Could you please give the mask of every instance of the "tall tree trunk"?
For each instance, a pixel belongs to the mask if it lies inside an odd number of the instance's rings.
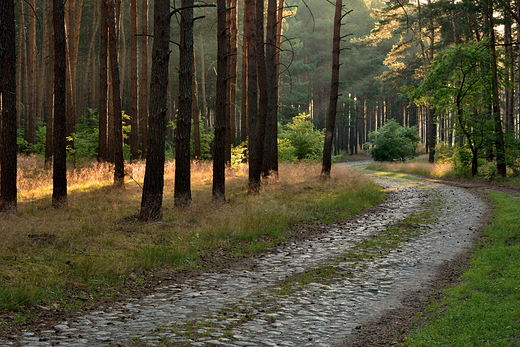
[[[237,36],[238,32],[237,27],[237,0],[228,0],[227,21],[228,30],[225,32],[228,34],[227,39],[228,46],[227,51],[229,56],[227,60],[227,74],[228,80],[226,84],[228,97],[226,105],[227,109],[226,140],[226,162],[231,163],[231,148],[235,145],[236,139],[236,92],[237,70]]]
[[[257,94],[258,90],[257,81],[258,81],[257,68],[257,60],[256,27],[255,0],[245,0],[244,3],[245,8],[244,31],[246,33],[247,43],[247,106],[248,128],[248,146],[250,167],[249,168],[249,191],[252,192],[258,191],[260,184],[260,177],[255,176],[251,161],[256,149],[256,143],[258,116],[258,98]],[[260,172],[261,167],[256,171]],[[259,166],[261,162],[256,164]]]
[[[108,149],[108,110],[107,106],[108,84],[108,77],[107,73],[108,69],[108,15],[107,0],[101,0],[100,7],[100,40],[99,85],[99,104],[98,108],[99,116],[99,127],[98,150],[98,162],[104,162],[109,160]]]
[[[162,219],[162,207],[164,180],[165,144],[166,122],[166,114],[168,106],[168,84],[170,26],[170,0],[155,0],[154,7],[154,38],[152,52],[152,67],[150,93],[151,94],[149,126],[150,134],[151,133],[146,163],[146,167],[139,219],[145,221]]]
[[[247,32],[248,28],[245,22],[247,17],[248,7],[251,1],[244,1],[244,7],[243,12],[244,22],[242,36],[242,66],[241,85],[242,89],[241,98],[241,143],[246,143],[248,136],[248,116],[247,112],[248,104],[247,106],[248,94],[248,73],[247,75],[248,68],[247,64],[248,60],[247,53],[249,49],[248,47],[247,38],[249,34]]]
[[[206,12],[206,8],[204,8],[203,16],[201,26],[199,38],[200,50],[200,55],[201,63],[200,61],[201,73],[200,72],[201,80],[201,96],[202,102],[201,117],[204,123],[205,131],[207,134],[209,131],[208,127],[207,112],[206,90],[205,75],[205,65],[204,50],[203,35],[205,20]]]
[[[268,8],[266,44],[266,65],[270,67],[267,71],[268,98],[267,113],[265,150],[263,174],[267,176],[272,172],[276,175],[278,171],[277,125],[278,119],[278,59],[278,52],[280,48],[277,45],[277,35],[281,22],[277,23],[278,19],[277,12],[277,0],[268,0]]]
[[[50,23],[48,31],[48,40],[49,42],[47,52],[48,56],[47,63],[47,72],[46,87],[45,104],[46,109],[45,114],[46,132],[46,136],[44,161],[44,165],[46,168],[50,168],[52,164],[53,146],[53,119],[54,97],[54,34],[53,21],[54,23],[53,14],[53,4],[54,0],[49,0],[46,10],[48,11],[47,21]]]
[[[0,212],[17,213],[17,137],[16,80],[16,43],[14,1],[1,1],[0,6],[0,102],[2,106],[0,122],[1,126],[0,147],[1,158],[0,159]]]
[[[141,33],[142,37],[141,42],[141,74],[139,96],[140,130],[141,130],[142,158],[146,158],[146,156],[148,145],[148,92],[148,0],[142,0],[141,15]]]
[[[53,142],[54,149],[53,172],[53,183],[52,206],[55,208],[62,208],[67,206],[67,183],[66,160],[66,121],[67,117],[66,102],[66,49],[65,18],[64,0],[54,0],[53,6],[54,10],[54,54],[55,58],[54,65],[54,122],[53,131],[54,135]]]
[[[336,116],[339,86],[339,72],[340,64],[339,60],[340,54],[341,31],[342,7],[342,0],[336,0],[334,22],[333,44],[332,55],[331,87],[330,94],[330,101],[326,124],[325,137],[323,155],[323,163],[321,173],[321,178],[330,178],[331,167],[332,163],[332,147]]]
[[[228,62],[226,30],[226,0],[217,0],[217,74],[216,103],[214,152],[213,169],[213,177],[212,198],[214,202],[225,202],[225,170],[227,141],[226,136],[226,106],[228,93],[227,82]]]
[[[36,42],[36,23],[37,19],[34,10],[36,6],[36,0],[31,0],[31,6],[29,18],[30,19],[29,26],[29,41],[28,64],[29,85],[28,86],[28,110],[25,114],[25,140],[30,144],[36,144],[36,95],[37,75],[36,61],[37,57]]]
[[[20,120],[22,112],[22,105],[25,100],[23,96],[23,91],[22,87],[24,84],[23,80],[25,75],[23,70],[27,68],[26,51],[26,40],[25,17],[24,8],[25,0],[19,0],[19,19],[18,42],[17,71],[16,84],[17,88],[16,92],[17,98],[16,102],[17,112],[17,126],[20,127]]]
[[[514,88],[514,83],[515,79],[514,72],[514,65],[515,63],[513,50],[512,27],[512,21],[510,17],[506,11],[505,16],[505,49],[507,64],[506,64],[508,75],[509,82],[512,87],[507,87],[505,92],[506,97],[505,104],[505,124],[506,132],[514,134],[514,103],[515,99]]]
[[[428,139],[429,155],[429,160],[428,158],[429,163],[434,163],[435,158],[435,154],[436,138],[437,128],[436,123],[434,117],[436,111],[432,109],[428,109],[429,131]],[[433,61],[434,54],[435,34],[435,30],[433,18],[430,21],[430,31],[429,54],[429,64]],[[428,6],[431,7],[431,0],[428,0]]]
[[[489,0],[489,28],[491,44],[490,50],[491,49],[493,60],[492,64],[493,74],[493,105],[492,110],[495,123],[495,138],[496,136],[495,144],[497,167],[497,173],[504,178],[506,175],[506,167],[505,148],[500,111],[499,86],[498,85],[498,70],[497,65],[498,63],[496,51],[496,46],[493,11],[494,9],[493,0]]]
[[[250,153],[249,178],[249,192],[258,192],[260,187],[263,159],[265,148],[265,137],[268,99],[266,73],[266,66],[264,46],[264,2],[256,0],[255,5],[256,6],[255,17],[256,36],[254,41],[256,46],[256,59],[257,71],[258,93],[258,108],[256,129],[255,130],[254,145],[253,149]]]
[[[112,85],[111,83],[112,112],[113,116],[112,120],[113,126],[113,155],[115,167],[114,168],[114,186],[121,187],[124,185],[124,160],[123,145],[122,122],[121,105],[119,67],[118,60],[117,38],[116,29],[116,8],[115,0],[109,0],[108,7],[109,48],[110,68]]]
[[[76,102],[77,100],[76,90],[77,82],[76,77],[79,42],[79,36],[81,25],[81,19],[83,4],[83,0],[67,0],[67,13],[65,17],[66,32],[67,38],[67,86],[68,90],[67,97],[67,123],[66,128],[67,136],[73,135],[75,125],[79,118]],[[69,145],[73,146],[73,141],[68,141]]]
[[[193,49],[193,65],[192,88],[192,117],[193,119],[194,155],[195,158],[201,160],[201,154],[200,131],[199,113],[198,98],[198,89],[196,69],[195,52]]]
[[[131,155],[130,160],[133,161],[138,160],[139,156],[138,150],[139,148],[139,129],[138,98],[138,68],[137,63],[138,59],[137,28],[137,13],[136,8],[137,4],[137,0],[130,0],[130,35],[131,47],[130,62],[131,84],[130,82],[131,94],[131,150],[130,148]]]
[[[190,182],[191,178],[190,165],[190,144],[191,122],[192,92],[193,58],[193,0],[181,0],[182,13],[180,24],[180,43],[179,48],[180,52],[179,73],[179,95],[175,152],[176,158],[175,172],[174,205],[180,207],[185,207],[191,205],[191,187]]]

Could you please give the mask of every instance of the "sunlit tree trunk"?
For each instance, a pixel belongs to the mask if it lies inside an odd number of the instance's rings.
[[[181,7],[183,8],[180,23],[180,43],[179,48],[180,52],[179,73],[179,96],[176,135],[176,149],[175,153],[176,157],[174,193],[174,205],[178,207],[185,207],[191,205],[191,193],[190,152],[191,115],[192,101],[192,86],[193,64],[193,0],[182,0]]]
[[[155,0],[154,7],[154,36],[152,52],[152,66],[150,96],[150,122],[149,126],[150,134],[150,139],[146,163],[146,167],[139,219],[145,221],[162,219],[162,207],[164,180],[165,144],[166,122],[166,115],[168,104],[168,91],[169,77],[168,79],[169,59],[170,21],[169,0]]]
[[[54,0],[54,51],[54,99],[54,108],[53,145],[54,149],[53,170],[53,183],[52,206],[55,208],[62,208],[67,206],[66,148],[66,122],[67,118],[66,101],[66,49],[65,18],[64,0]]]
[[[227,49],[228,53],[227,65],[228,67],[227,74],[228,80],[226,84],[228,97],[226,105],[227,109],[226,140],[226,162],[231,163],[231,147],[235,145],[236,139],[236,92],[237,70],[237,36],[238,32],[237,27],[237,0],[228,0],[227,21],[228,30],[226,32],[228,45]]]
[[[249,34],[247,32],[248,28],[245,22],[247,17],[248,5],[251,1],[244,1],[244,7],[243,11],[244,21],[242,36],[242,64],[241,87],[242,91],[241,98],[241,142],[247,142],[248,132],[247,99],[248,99],[248,73],[247,75],[248,68],[247,64],[248,60],[247,53],[249,49],[247,42],[247,38]]]

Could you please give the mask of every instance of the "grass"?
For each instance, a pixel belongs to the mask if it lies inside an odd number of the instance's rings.
[[[444,292],[443,302],[431,304],[426,313],[426,324],[413,333],[405,344],[411,346],[520,346],[520,309],[519,305],[520,295],[520,233],[520,201],[504,194],[490,193],[491,198],[496,202],[493,222],[484,232],[487,241],[476,246],[475,254],[470,263],[470,267],[461,278],[461,284]]]
[[[332,180],[324,181],[319,179],[321,166],[316,164],[281,164],[279,179],[268,179],[259,195],[251,196],[247,194],[247,171],[245,167],[227,172],[226,189],[227,204],[212,204],[211,191],[212,163],[198,162],[192,164],[192,187],[193,205],[181,210],[173,206],[174,164],[168,161],[165,168],[164,206],[164,222],[144,224],[129,218],[139,211],[145,163],[139,162],[126,167],[127,177],[124,189],[112,188],[112,174],[110,165],[96,163],[68,172],[69,208],[57,211],[51,207],[52,173],[43,169],[42,159],[31,156],[21,156],[19,163],[18,189],[19,193],[18,214],[2,216],[0,229],[0,310],[23,311],[35,305],[46,305],[61,310],[75,309],[86,303],[111,297],[119,290],[130,283],[137,285],[144,284],[142,272],[166,268],[176,271],[187,271],[207,266],[207,259],[218,265],[219,257],[240,257],[266,249],[284,240],[285,234],[292,225],[322,220],[329,223],[357,214],[379,202],[384,196],[383,191],[365,176],[340,166],[333,167]]]

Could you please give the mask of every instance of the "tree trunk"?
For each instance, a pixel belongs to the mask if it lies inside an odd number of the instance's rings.
[[[256,8],[255,16],[256,36],[254,41],[256,46],[256,59],[257,71],[258,93],[258,105],[257,122],[255,131],[254,144],[253,150],[250,153],[249,178],[249,192],[258,192],[260,187],[263,159],[265,148],[264,144],[265,140],[267,113],[268,95],[267,91],[266,66],[264,46],[264,2],[257,0],[255,4]]]
[[[166,120],[166,114],[168,106],[168,92],[170,23],[169,7],[170,3],[169,0],[156,0],[154,4],[154,38],[152,52],[152,71],[151,75],[149,133],[151,134],[149,143],[140,213],[139,219],[145,221],[162,219],[162,207],[164,180],[165,146]]]
[[[339,86],[339,72],[340,64],[339,60],[340,54],[341,31],[342,7],[342,0],[336,0],[334,22],[332,58],[331,84],[329,108],[327,117],[323,155],[323,163],[321,173],[321,178],[330,178],[331,167],[332,163],[332,147],[336,116]]]
[[[123,145],[122,122],[121,108],[120,83],[118,57],[116,27],[116,19],[115,0],[109,0],[108,9],[109,46],[110,67],[112,84],[111,85],[112,111],[113,117],[112,121],[113,125],[113,155],[115,167],[114,170],[114,186],[121,187],[124,185],[124,160]]]
[[[201,79],[201,96],[202,102],[201,117],[204,123],[205,131],[207,134],[209,131],[208,127],[207,112],[206,90],[205,77],[205,63],[204,52],[203,35],[205,20],[206,12],[206,8],[204,8],[203,16],[205,17],[202,20],[199,39],[200,47],[200,55],[201,63],[200,61],[201,73],[200,72]]]
[[[17,213],[17,138],[16,80],[16,43],[14,1],[1,1],[0,6],[0,93],[2,107],[1,111],[0,162],[0,212]]]
[[[104,162],[109,160],[108,151],[108,110],[107,105],[108,83],[108,77],[107,73],[108,67],[108,15],[107,0],[101,0],[100,7],[100,50],[99,77],[100,75],[99,84],[99,104],[98,108],[99,116],[99,127],[98,150],[98,162]]]
[[[36,96],[37,74],[36,61],[37,57],[36,44],[36,23],[37,19],[33,9],[35,9],[36,4],[36,0],[31,0],[31,8],[29,18],[30,19],[29,26],[29,41],[28,64],[28,74],[29,78],[28,93],[28,110],[25,114],[25,140],[30,144],[36,144]]]
[[[48,44],[47,74],[46,84],[45,105],[46,109],[45,113],[46,135],[44,162],[45,168],[51,168],[52,164],[53,146],[53,128],[54,88],[54,49],[53,8],[53,0],[49,0],[47,4],[48,8],[46,9],[48,12],[47,20],[50,24],[48,30]]]
[[[246,8],[246,15],[244,19],[244,31],[247,37],[247,111],[249,134],[248,146],[250,167],[249,165],[249,191],[254,192],[258,191],[260,184],[260,177],[261,163],[256,162],[252,163],[252,157],[255,155],[258,117],[258,98],[257,94],[258,90],[257,81],[258,81],[257,68],[257,51],[255,21],[255,0],[245,0],[244,5]],[[258,175],[255,174],[254,164],[258,166],[256,170]]]
[[[213,171],[213,177],[212,198],[214,202],[225,202],[225,175],[226,153],[227,142],[226,135],[226,108],[228,92],[227,81],[228,64],[227,59],[226,18],[226,0],[217,0],[217,55],[217,74],[216,103],[214,152]]]
[[[228,0],[228,8],[227,12],[228,16],[228,29],[227,33],[229,33],[228,40],[228,49],[227,47],[228,57],[227,61],[228,65],[227,77],[228,79],[226,86],[228,91],[227,104],[228,119],[229,121],[226,128],[226,136],[227,140],[226,149],[226,162],[231,164],[231,148],[236,144],[236,92],[237,70],[237,37],[238,33],[237,26],[237,0]]]
[[[136,9],[137,5],[137,0],[130,0],[130,44],[131,48],[130,61],[130,71],[131,107],[130,115],[131,119],[131,135],[130,133],[131,141],[130,150],[131,154],[130,161],[137,161],[139,157],[138,148],[139,150],[139,130],[138,121],[139,117],[138,112],[138,68],[137,64],[138,60],[137,27],[137,13]]]
[[[53,130],[54,134],[53,143],[54,149],[53,172],[53,183],[52,206],[55,208],[62,208],[67,206],[67,183],[66,160],[66,119],[67,121],[66,108],[66,41],[64,12],[64,0],[54,0],[54,54],[55,58],[54,65],[54,123]]]
[[[276,175],[278,171],[278,148],[277,143],[278,109],[278,80],[279,62],[278,60],[280,47],[278,45],[277,35],[282,23],[278,23],[277,8],[277,0],[268,0],[268,10],[266,44],[266,65],[270,67],[267,71],[267,82],[269,95],[267,109],[266,136],[265,148],[266,147],[264,162],[264,175],[268,175],[272,172]],[[281,11],[283,11],[283,1],[280,1],[282,7]]]
[[[244,1],[243,18],[244,16],[244,24],[242,36],[242,66],[241,85],[242,89],[241,98],[241,110],[240,114],[241,118],[241,143],[246,143],[248,136],[248,115],[247,111],[248,105],[247,106],[248,94],[248,73],[247,75],[248,67],[247,65],[248,59],[247,53],[249,49],[248,47],[247,38],[249,34],[247,32],[248,28],[246,24],[247,15],[248,11],[248,4],[252,2],[248,1]]]
[[[148,0],[142,0],[141,15],[141,33],[142,37],[141,46],[141,75],[139,95],[140,131],[141,129],[142,159],[146,158],[148,143],[148,68]]]
[[[493,59],[492,63],[493,75],[493,105],[492,110],[495,123],[495,135],[496,137],[495,144],[497,167],[497,173],[504,178],[506,175],[506,167],[505,148],[500,111],[499,89],[498,82],[498,70],[497,65],[498,63],[496,51],[496,47],[493,12],[494,7],[493,4],[493,0],[489,0],[489,28],[491,44],[491,50]]]
[[[193,65],[192,88],[192,117],[193,121],[194,153],[194,157],[200,160],[201,158],[200,127],[199,117],[198,94],[198,89],[196,69],[195,55],[195,51],[193,49]]]
[[[176,135],[176,141],[175,154],[176,158],[175,173],[174,201],[174,205],[180,207],[185,207],[191,205],[191,189],[190,182],[191,178],[190,165],[190,144],[191,122],[192,94],[193,56],[193,0],[182,0],[181,5],[183,9],[180,24],[180,42],[179,49],[180,53],[179,72],[179,96]]]

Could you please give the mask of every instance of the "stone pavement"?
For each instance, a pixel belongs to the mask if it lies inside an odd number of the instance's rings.
[[[324,233],[313,239],[272,250],[259,258],[251,260],[247,268],[204,274],[186,282],[157,288],[153,294],[141,299],[130,299],[97,312],[78,313],[75,318],[54,326],[44,327],[38,335],[28,330],[16,341],[0,341],[0,346],[199,346],[331,346],[345,338],[355,327],[382,314],[384,310],[397,307],[408,293],[427,287],[434,278],[436,268],[445,261],[453,258],[469,246],[481,225],[480,219],[487,211],[486,204],[476,195],[464,189],[437,184],[391,178],[377,178],[378,182],[390,192],[389,198],[373,211],[343,223],[324,227]],[[404,219],[412,213],[421,211],[428,202],[436,203],[436,220],[429,225],[421,225],[422,235],[403,242],[396,250],[370,261],[354,262],[341,261],[345,254],[356,245]],[[301,274],[311,269],[323,268],[331,265],[335,270],[333,278],[287,287],[281,281]]]

